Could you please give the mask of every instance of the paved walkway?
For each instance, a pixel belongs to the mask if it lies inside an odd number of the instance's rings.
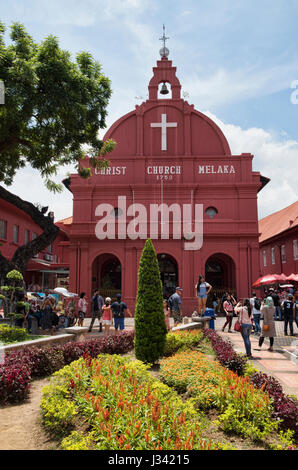
[[[294,352],[298,355],[298,328],[294,324],[294,334],[297,336],[291,336],[285,337],[283,332],[284,322],[275,322],[277,335],[275,339],[273,352],[268,351],[268,345],[266,339],[260,351],[258,347],[258,337],[251,334],[252,352],[253,358],[251,361],[255,368],[269,375],[276,377],[281,383],[285,392],[289,394],[295,394],[298,398],[298,356],[294,356]],[[215,321],[215,330],[226,339],[230,340],[233,344],[234,348],[237,352],[245,353],[245,348],[241,334],[234,331],[231,333],[227,333],[227,329],[223,334],[221,330],[226,318],[222,317],[218,317]],[[134,329],[134,318],[125,318],[125,326],[126,330],[130,330]],[[98,337],[104,334],[99,333],[97,319],[92,332],[87,336]],[[91,319],[86,318],[83,326],[89,326]],[[170,322],[172,328],[173,320],[171,317]],[[233,325],[237,319],[233,318]],[[293,362],[297,359],[297,363]]]

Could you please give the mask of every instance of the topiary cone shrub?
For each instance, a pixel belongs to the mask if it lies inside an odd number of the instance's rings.
[[[165,322],[163,307],[163,298],[162,285],[157,257],[153,244],[151,239],[147,239],[140,260],[138,276],[138,288],[135,315],[135,354],[136,358],[146,363],[155,363],[164,354],[167,330]]]

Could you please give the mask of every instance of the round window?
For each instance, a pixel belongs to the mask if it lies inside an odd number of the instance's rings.
[[[205,211],[205,212],[209,217],[210,218],[212,219],[213,218],[218,214],[218,210],[214,207],[208,207]]]

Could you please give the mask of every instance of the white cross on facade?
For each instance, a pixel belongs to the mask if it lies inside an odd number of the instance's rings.
[[[166,118],[167,120],[167,116],[166,114],[162,114],[161,117],[161,123],[151,123],[151,127],[161,127],[161,150],[167,150],[167,128],[170,127],[177,127],[177,123],[167,123]]]

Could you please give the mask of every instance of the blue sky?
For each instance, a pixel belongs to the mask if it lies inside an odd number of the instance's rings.
[[[255,155],[254,168],[271,178],[271,183],[259,195],[259,216],[264,216],[297,200],[298,106],[291,103],[291,83],[298,78],[298,0],[251,0],[180,0],[71,0],[12,0],[8,3],[0,0],[1,20],[7,25],[14,21],[22,22],[35,40],[41,40],[51,33],[59,37],[61,46],[71,51],[74,55],[81,50],[89,50],[102,64],[104,73],[111,79],[114,92],[109,107],[108,126],[139,103],[136,97],[140,96],[146,99],[147,89],[161,44],[162,24],[165,23],[170,53],[183,89],[189,96],[187,100],[216,120],[226,135],[234,153],[250,152]],[[31,197],[44,202],[50,196],[40,185],[40,179],[29,169],[25,169],[16,179],[11,189],[21,194],[23,184],[31,177],[35,182]],[[64,192],[63,203],[52,200],[57,218],[66,217],[71,213],[71,196]]]

